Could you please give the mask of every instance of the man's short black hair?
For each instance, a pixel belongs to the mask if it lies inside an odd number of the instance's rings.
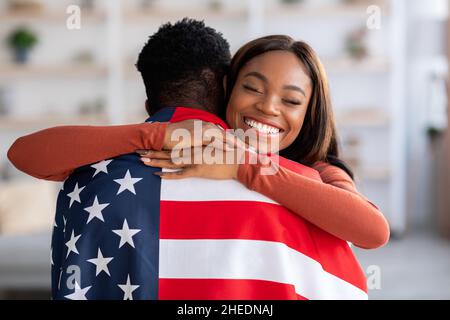
[[[223,101],[223,88],[222,84],[223,78],[226,73],[230,62],[231,56],[228,42],[223,38],[222,34],[210,27],[206,27],[203,21],[185,18],[173,24],[169,23],[162,25],[156,33],[151,36],[139,55],[136,66],[142,76],[146,89],[147,98],[150,105],[151,113],[163,106],[184,103],[190,103],[199,104],[214,113]]]

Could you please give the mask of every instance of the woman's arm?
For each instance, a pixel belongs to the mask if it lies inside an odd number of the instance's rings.
[[[267,196],[281,204],[310,222],[326,231],[359,247],[368,249],[380,247],[387,243],[390,233],[388,223],[379,209],[358,193],[350,177],[341,169],[325,163],[318,163],[314,168],[318,170],[324,183],[306,177],[282,167],[273,175],[263,175],[259,173],[261,169],[261,164],[239,164],[237,179],[249,188]]]
[[[236,179],[252,190],[260,193],[276,201],[310,222],[330,233],[340,238],[351,242],[356,246],[369,249],[384,245],[389,239],[389,226],[382,213],[370,202],[358,193],[350,177],[340,168],[322,162],[316,164],[313,168],[305,167],[298,173],[271,162],[278,169],[274,172],[267,171],[269,164],[263,165],[260,161],[253,164],[248,161],[250,153],[246,152],[246,160],[231,164],[193,164],[186,164],[173,158],[168,151],[160,151],[141,156],[144,164],[154,167],[180,169],[175,172],[157,172],[153,173],[164,179],[181,179],[191,177],[200,177],[212,179]],[[195,151],[204,155],[204,150],[197,150],[189,153],[193,158]],[[222,151],[226,160],[226,154],[234,151]]]
[[[168,123],[155,122],[129,125],[113,126],[63,126],[46,129],[29,135],[18,138],[10,148],[7,155],[10,161],[20,170],[34,177],[47,180],[62,181],[70,175],[72,171],[81,166],[120,155],[134,152],[138,149],[148,149],[161,150],[164,142],[164,137]]]

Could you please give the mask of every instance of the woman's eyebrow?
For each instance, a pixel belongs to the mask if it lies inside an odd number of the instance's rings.
[[[268,79],[262,74],[258,72],[254,71],[252,72],[246,73],[244,77],[248,77],[252,76],[257,78],[261,80],[266,83],[268,83]],[[297,91],[304,95],[306,97],[305,91],[301,88],[297,86],[293,85],[286,85],[282,87],[284,89]]]
[[[250,72],[244,75],[246,76],[243,77],[247,77],[252,76],[257,78],[261,80],[266,83],[268,82],[267,76],[266,78],[263,74],[262,74],[258,72],[254,71],[252,72]]]
[[[301,93],[306,97],[306,95],[303,89],[297,86],[293,85],[287,85],[283,86],[284,89],[297,91]]]

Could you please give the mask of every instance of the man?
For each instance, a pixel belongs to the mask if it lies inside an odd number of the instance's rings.
[[[154,175],[152,170],[142,165],[137,155],[131,154],[101,162],[96,166],[86,166],[79,169],[66,180],[58,198],[56,219],[52,245],[52,292],[55,299],[67,298],[72,299],[158,299],[159,244],[160,178]],[[148,121],[169,121],[176,108],[168,108],[158,113],[163,107],[180,106],[199,109],[218,114],[223,98],[223,79],[230,60],[229,45],[222,35],[198,21],[185,19],[177,23],[163,25],[148,41],[139,55],[137,66],[142,75],[147,94],[146,109],[152,117]],[[88,213],[82,211],[89,211],[88,221],[79,217]]]
[[[153,174],[160,169],[145,167],[134,153],[121,156],[77,169],[65,182],[59,195],[52,246],[52,290],[54,299],[285,299],[362,298],[366,296],[360,275],[351,274],[356,262],[335,263],[350,252],[349,246],[336,245],[332,236],[297,217],[280,205],[232,180],[222,181],[201,179],[163,180]],[[184,20],[173,25],[164,25],[151,37],[139,56],[137,66],[143,77],[147,95],[146,109],[151,116],[147,121],[176,123],[190,118],[214,123],[226,128],[226,124],[216,116],[223,101],[223,80],[230,57],[228,45],[220,34],[198,21]],[[41,173],[34,176],[50,179],[54,178]]]

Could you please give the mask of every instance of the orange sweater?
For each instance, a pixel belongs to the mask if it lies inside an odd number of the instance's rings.
[[[316,181],[281,167],[275,175],[262,175],[258,173],[261,168],[259,164],[240,164],[238,174],[238,180],[249,188],[267,196],[324,230],[359,247],[366,248],[375,248],[386,244],[389,238],[389,225],[379,209],[358,193],[352,180],[342,169],[320,161],[313,166],[319,173],[324,183]],[[167,123],[155,123],[115,126],[63,126],[46,129],[17,139],[8,152],[8,158],[18,169],[34,177],[48,180],[61,181],[67,178],[76,168],[105,159],[133,152],[138,149],[149,149],[158,150],[162,149]]]

